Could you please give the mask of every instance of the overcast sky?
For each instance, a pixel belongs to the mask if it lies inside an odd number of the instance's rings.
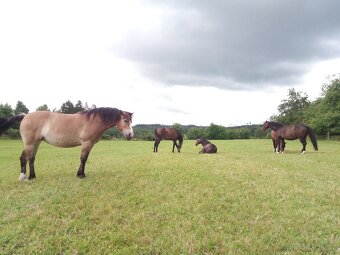
[[[14,108],[19,99],[32,111],[46,103],[50,109],[59,108],[66,100],[86,102],[90,105],[113,107],[134,112],[134,124],[170,124],[174,123],[204,125],[212,123],[228,126],[263,122],[277,112],[277,105],[287,97],[289,87],[306,92],[311,100],[321,95],[321,87],[328,75],[340,73],[340,0],[307,0],[303,1],[289,0],[260,0],[246,1],[242,0],[186,1],[117,1],[0,1],[0,104],[9,103]]]

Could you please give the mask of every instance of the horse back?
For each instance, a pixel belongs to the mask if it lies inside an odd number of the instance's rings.
[[[279,136],[285,139],[289,140],[293,140],[306,136],[307,132],[307,129],[305,125],[299,124],[295,124],[297,125],[284,125],[277,131],[279,134]]]
[[[160,138],[158,139],[172,140],[176,139],[176,141],[179,137],[179,134],[177,130],[173,128],[167,128],[164,127],[160,128],[156,128],[155,131],[155,137]]]
[[[88,129],[88,121],[86,121],[82,115],[78,114],[65,114],[53,112],[45,111],[38,111],[27,114],[21,123],[20,127],[20,131],[23,139],[26,144],[35,143],[40,140],[44,140],[50,144],[60,147],[72,147],[80,145],[82,141],[86,139],[86,129]]]
[[[210,143],[207,144],[203,147],[206,154],[207,153],[215,153],[217,152],[217,148],[214,144]]]

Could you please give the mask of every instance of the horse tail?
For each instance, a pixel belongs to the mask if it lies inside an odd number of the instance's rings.
[[[9,118],[5,118],[1,117],[0,120],[0,134],[1,136],[4,132],[5,131],[11,127],[17,122],[22,120],[25,116],[25,114],[21,114]]]
[[[314,148],[317,151],[318,150],[318,146],[316,136],[312,128],[308,126],[306,126],[307,130],[308,133]]]

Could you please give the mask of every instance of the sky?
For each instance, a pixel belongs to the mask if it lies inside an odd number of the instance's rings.
[[[262,123],[277,112],[277,106],[287,97],[289,88],[306,93],[311,101],[321,96],[321,88],[329,76],[340,72],[340,1],[336,0],[252,0],[223,0],[206,1],[196,0],[150,1],[146,0],[102,1],[77,1],[73,0],[43,1],[0,1],[0,104],[9,103],[14,109],[17,101],[21,101],[32,111],[46,103],[50,109],[58,109],[67,99],[75,104],[78,100],[99,107],[114,107],[134,113],[133,124],[161,124],[170,125],[174,123],[202,125],[217,124],[227,126]]]

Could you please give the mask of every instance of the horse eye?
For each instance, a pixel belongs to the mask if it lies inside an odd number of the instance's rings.
[[[124,122],[126,123],[130,122],[128,120],[124,119]]]

